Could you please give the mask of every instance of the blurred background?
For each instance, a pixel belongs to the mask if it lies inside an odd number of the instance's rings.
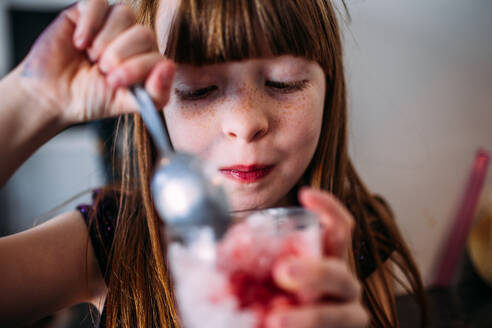
[[[414,254],[427,284],[429,284],[438,249],[446,235],[476,152],[479,147],[492,151],[492,1],[488,0],[405,0],[348,0],[347,4],[352,19],[344,23],[346,68],[349,89],[350,153],[359,172],[371,190],[384,196],[393,207],[400,227]],[[103,159],[106,153],[99,129],[93,125],[80,125],[65,131],[48,143],[26,162],[0,191],[0,235],[8,234],[23,230],[42,220],[50,210],[78,193],[104,184],[107,180]],[[22,58],[37,35],[62,7],[69,5],[72,1],[2,0],[0,6],[0,75],[5,74]],[[492,199],[492,179],[489,174],[483,195]],[[87,194],[64,207],[72,210],[78,203],[88,201],[91,194]]]
[[[432,266],[436,259],[438,247],[447,233],[477,150],[480,146],[492,152],[492,1],[486,0],[461,1],[457,0],[398,0],[394,1],[376,0],[348,0],[352,22],[347,26],[345,36],[346,68],[349,87],[350,115],[350,150],[356,167],[371,189],[387,198],[396,213],[397,221],[413,252],[426,282],[430,282]],[[492,180],[488,178],[485,194],[492,198]]]

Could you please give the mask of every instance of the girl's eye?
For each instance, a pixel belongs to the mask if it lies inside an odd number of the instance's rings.
[[[175,89],[176,94],[180,97],[181,100],[198,100],[202,99],[206,97],[214,91],[218,89],[218,87],[214,85],[203,88],[188,90],[183,90]]]
[[[278,92],[283,93],[290,93],[304,89],[308,84],[308,80],[301,80],[299,81],[288,82],[274,81],[266,81],[266,86]]]

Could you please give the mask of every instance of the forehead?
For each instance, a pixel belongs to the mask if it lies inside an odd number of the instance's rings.
[[[158,0],[158,7],[155,18],[155,24],[158,46],[161,53],[164,53],[164,48],[167,42],[170,26],[177,8],[180,0]]]

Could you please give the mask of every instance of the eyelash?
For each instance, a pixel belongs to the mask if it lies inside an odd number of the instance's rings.
[[[308,85],[308,81],[306,80],[302,80],[298,81],[289,82],[271,81],[267,81],[265,86],[275,89],[275,91],[286,94],[305,89]]]
[[[175,91],[178,96],[183,100],[199,100],[206,97],[207,96],[212,92],[218,89],[218,87],[214,85],[211,86],[194,90],[180,90],[176,89]]]
[[[281,93],[286,94],[301,90],[307,87],[309,81],[305,80],[298,81],[289,82],[273,81],[266,81],[265,85],[270,88],[275,89],[275,91]],[[218,89],[218,87],[214,85],[207,87],[194,90],[175,90],[176,94],[183,100],[194,101],[199,100],[208,96],[209,94]]]

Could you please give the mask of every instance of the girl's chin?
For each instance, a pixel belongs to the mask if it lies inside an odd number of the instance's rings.
[[[256,193],[252,195],[250,194],[234,194],[233,196],[229,196],[229,205],[231,211],[238,211],[267,208],[276,206],[277,202],[272,200],[265,196],[261,193]]]
[[[239,202],[230,201],[230,210],[233,211],[241,211],[257,209],[269,207],[262,203],[256,202],[251,202],[237,201]]]

